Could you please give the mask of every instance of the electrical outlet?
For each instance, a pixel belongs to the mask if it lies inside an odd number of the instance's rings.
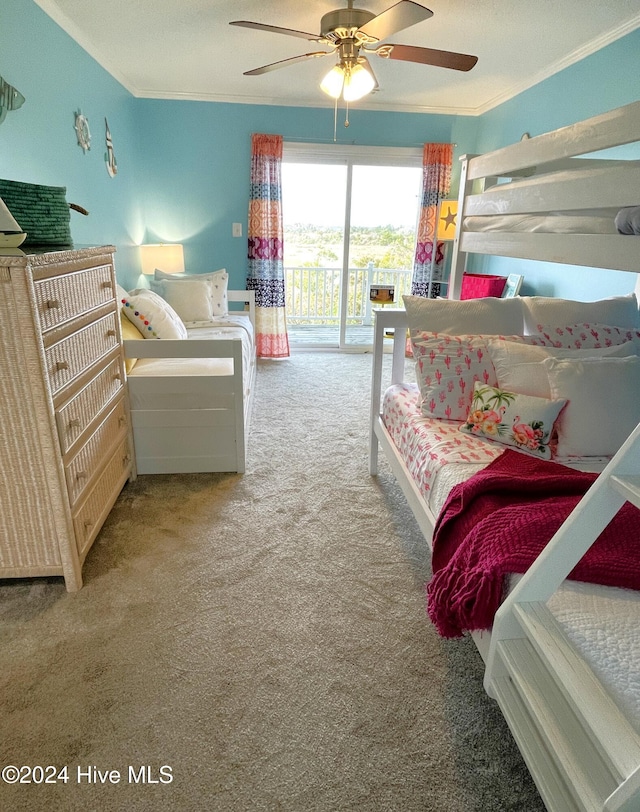
[[[235,237],[241,237],[242,235],[242,224],[240,223],[233,223],[232,226],[232,236]]]

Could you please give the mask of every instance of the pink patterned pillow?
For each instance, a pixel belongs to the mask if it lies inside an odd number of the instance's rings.
[[[591,349],[607,347],[618,345],[640,338],[640,329],[621,327],[596,323],[583,322],[562,327],[539,325],[539,337],[550,346],[559,348],[578,349]]]
[[[465,420],[468,414],[476,381],[486,385],[497,386],[497,377],[488,349],[488,342],[499,338],[504,340],[537,345],[546,345],[546,340],[540,336],[456,335],[418,331],[412,337],[412,348],[415,361],[416,378],[421,394],[421,412],[428,417],[455,420]]]

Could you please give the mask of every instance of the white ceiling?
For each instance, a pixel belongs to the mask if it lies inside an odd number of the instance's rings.
[[[334,103],[317,87],[322,77],[335,62],[337,57],[306,60],[260,76],[243,77],[243,71],[323,48],[304,39],[227,25],[232,20],[247,20],[319,34],[321,16],[328,11],[348,5],[341,0],[36,0],[37,4],[136,97],[329,107]],[[435,16],[393,36],[392,42],[478,55],[478,64],[468,73],[411,63],[369,58],[381,88],[357,105],[363,109],[472,114],[482,113],[640,26],[640,0],[423,0]],[[355,6],[379,14],[396,0],[356,0]]]

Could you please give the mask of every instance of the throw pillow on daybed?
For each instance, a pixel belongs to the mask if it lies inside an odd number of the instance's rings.
[[[547,371],[552,397],[568,399],[568,403],[558,422],[558,439],[557,454],[561,456],[613,456],[640,421],[640,358],[632,356],[627,358],[583,359],[546,359],[543,363]]]
[[[543,459],[550,459],[552,455],[549,444],[554,424],[566,403],[566,399],[546,399],[510,392],[476,382],[471,407],[464,423],[460,427],[460,431],[484,439],[510,446]]]
[[[494,367],[499,388],[532,396],[550,398],[551,394],[547,370],[542,362],[547,358],[574,358],[626,357],[637,354],[634,342],[629,341],[619,345],[597,349],[577,349],[536,346],[507,340],[492,339],[487,342],[488,351]]]
[[[126,316],[137,328],[144,338],[187,339],[187,330],[179,316],[165,300],[155,292],[145,289],[137,289],[130,292],[122,300],[123,311]]]
[[[189,275],[168,274],[156,268],[152,285],[154,290],[167,300],[180,316],[185,324],[191,327],[205,326],[215,318],[226,316],[228,312],[228,300],[227,296],[228,276],[225,269],[205,274]]]

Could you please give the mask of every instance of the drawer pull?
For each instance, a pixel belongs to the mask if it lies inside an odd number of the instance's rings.
[[[68,425],[68,429],[76,428],[80,427],[82,421],[78,418],[74,418],[69,421]]]
[[[108,337],[112,337],[116,336],[116,331],[113,329],[109,329],[106,334]]]
[[[92,527],[94,523],[95,522],[91,519],[86,519],[83,524],[85,531],[89,531]]]
[[[52,299],[46,301],[45,305],[47,309],[58,309],[60,308],[60,304],[59,300],[57,300]]]
[[[68,362],[64,361],[57,361],[55,365],[55,371],[61,371],[66,370],[70,367],[69,366]]]
[[[126,425],[126,417],[123,415],[121,415],[118,419],[118,423],[121,427],[125,425]]]
[[[111,282],[109,281],[105,281],[101,283],[101,288],[104,289],[110,289],[111,287]]]
[[[79,481],[87,478],[87,473],[84,471],[79,471],[76,475],[76,480]]]
[[[131,456],[128,454],[127,454],[123,456],[122,459],[123,466],[125,466],[129,464],[131,460]]]
[[[115,373],[113,377],[113,380],[117,380],[117,381],[121,380],[121,376],[120,373]]]

